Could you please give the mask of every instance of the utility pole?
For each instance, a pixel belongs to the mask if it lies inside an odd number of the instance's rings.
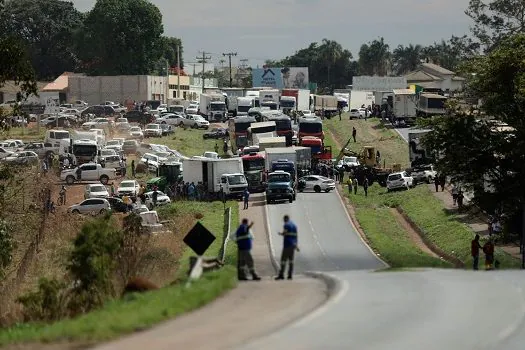
[[[207,56],[211,53],[207,52],[204,51],[200,53],[203,55],[200,57],[196,57],[196,59],[200,62],[198,63],[202,63],[202,87],[202,93],[206,92],[205,91],[205,74],[204,76],[205,70],[205,65],[207,62],[207,61],[211,59],[211,56]]]
[[[193,62],[191,63],[185,63],[186,66],[192,66],[193,70],[192,72],[192,76],[195,76],[196,75],[195,71],[196,71],[195,67],[200,64],[198,63]]]
[[[166,77],[165,96],[164,102],[167,104],[168,104],[169,94],[169,78],[170,74],[169,69],[169,62],[166,58]]]
[[[181,47],[177,46],[177,98],[180,98],[180,48]]]
[[[232,72],[232,67],[231,60],[232,56],[237,56],[237,52],[231,52],[229,53],[223,53],[224,58],[225,57],[228,56],[229,62],[229,76],[230,88],[233,87]]]

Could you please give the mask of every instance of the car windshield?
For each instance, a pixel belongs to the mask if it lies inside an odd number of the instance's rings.
[[[118,117],[117,122],[122,123],[128,123],[128,122],[127,118],[119,118]]]
[[[135,132],[139,132],[141,131],[140,127],[132,127],[130,130],[130,131]]]
[[[125,146],[135,146],[136,144],[135,142],[131,141],[126,141],[122,144]]]
[[[132,182],[127,182],[123,181],[125,182],[121,182],[120,187],[125,188],[132,188],[136,185]]]
[[[107,191],[105,187],[101,185],[97,185],[95,186],[91,186],[90,191],[93,192],[102,192]]]
[[[155,129],[159,129],[160,125],[156,124],[150,124],[152,125],[148,125],[147,124],[146,129],[150,130]]]
[[[393,180],[397,180],[401,179],[402,175],[401,177],[401,174],[394,174],[390,175],[388,179],[392,181]]]
[[[277,182],[289,182],[290,180],[290,175],[286,173],[282,174],[273,174],[269,175],[268,180],[268,182],[272,183]]]
[[[116,140],[110,140],[109,142],[108,140],[106,144],[107,146],[120,145],[120,142]]]
[[[228,182],[230,185],[234,185],[245,184],[246,182],[244,175],[232,175],[228,176]]]

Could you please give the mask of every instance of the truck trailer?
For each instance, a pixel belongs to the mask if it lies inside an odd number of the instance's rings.
[[[218,94],[201,94],[200,97],[199,110],[201,115],[203,115],[207,120],[211,122],[216,121],[221,121],[223,122],[227,120],[227,113],[225,99],[225,95],[216,93]]]

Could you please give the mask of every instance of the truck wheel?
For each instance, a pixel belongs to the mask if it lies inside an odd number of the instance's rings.
[[[107,185],[107,184],[109,180],[108,176],[106,175],[102,175],[100,178],[100,182],[105,185]]]
[[[316,193],[320,193],[321,191],[321,187],[318,185],[317,184],[314,188],[314,190]]]
[[[71,212],[74,214],[80,214],[80,211],[76,209],[75,209]]]
[[[68,185],[72,185],[75,181],[75,177],[74,177],[71,175],[70,175],[66,177],[66,182]]]

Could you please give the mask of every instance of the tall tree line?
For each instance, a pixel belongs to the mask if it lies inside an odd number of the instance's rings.
[[[166,60],[170,66],[177,66],[177,45],[182,50],[181,39],[163,36],[162,15],[156,6],[145,0],[98,0],[91,11],[84,13],[77,10],[71,2],[59,0],[5,0],[0,18],[0,38],[16,38],[26,50],[38,80],[52,80],[65,71],[78,71],[93,75],[148,74],[166,68]]]

